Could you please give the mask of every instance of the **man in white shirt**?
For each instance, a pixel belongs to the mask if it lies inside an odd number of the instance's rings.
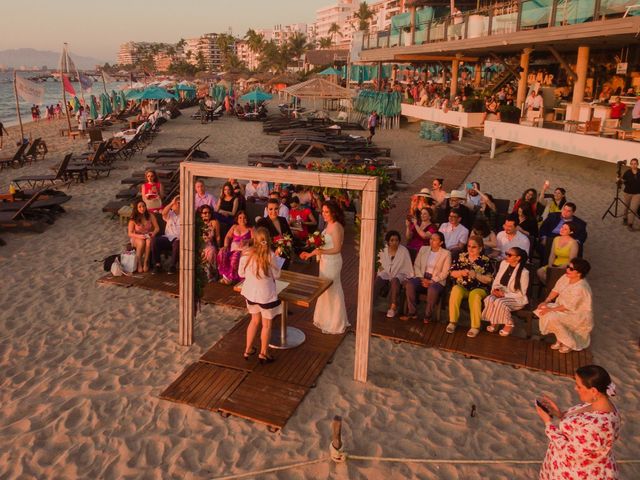
[[[539,117],[543,116],[543,109],[544,103],[543,98],[539,91],[532,90],[530,96],[526,100],[525,104],[527,117],[528,120],[532,120]]]
[[[448,218],[449,222],[444,223],[440,226],[439,231],[444,234],[445,240],[445,248],[450,251],[454,258],[465,248],[469,235],[469,230],[460,223],[462,217],[461,212],[457,209],[452,209],[449,214]]]
[[[252,180],[246,185],[245,190],[245,198],[248,199],[252,198],[255,199],[267,199],[269,194],[269,188],[267,182],[256,180]]]
[[[217,200],[215,196],[206,192],[206,188],[203,180],[197,180],[195,183],[195,208],[196,210],[204,205],[208,205],[215,210],[217,204]]]
[[[170,266],[168,272],[170,274],[176,273],[176,266],[179,258],[180,248],[180,197],[176,196],[162,211],[162,217],[166,224],[164,235],[158,235],[154,237],[151,253],[154,266],[152,273],[159,273],[162,271],[161,264],[161,252],[170,250],[172,253]]]
[[[530,251],[530,242],[528,237],[521,232],[517,230],[518,222],[517,216],[513,215],[509,215],[505,221],[502,231],[497,234],[497,241],[498,259],[503,260],[508,250],[514,247],[518,247],[529,253]]]

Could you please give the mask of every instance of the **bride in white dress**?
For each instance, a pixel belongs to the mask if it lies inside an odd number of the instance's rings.
[[[315,256],[319,258],[319,277],[333,280],[332,286],[318,298],[314,313],[313,324],[327,334],[342,334],[350,324],[347,317],[344,295],[341,283],[342,256],[341,252],[344,236],[344,215],[335,201],[329,201],[322,204],[322,216],[327,226],[323,232],[324,245],[308,253],[304,252],[300,256],[303,260]]]

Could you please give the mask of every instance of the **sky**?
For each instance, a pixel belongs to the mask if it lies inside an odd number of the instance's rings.
[[[317,9],[335,3],[335,0],[111,0],[104,2],[93,0],[31,0],[27,2],[2,0],[0,12],[0,50],[20,48],[59,51],[65,41],[73,53],[113,63],[116,59],[119,45],[130,40],[174,43],[183,38],[192,38],[211,32],[227,32],[230,26],[235,36],[243,36],[249,28],[273,28],[275,24],[312,23]]]

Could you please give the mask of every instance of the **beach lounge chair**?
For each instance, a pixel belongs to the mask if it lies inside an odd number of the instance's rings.
[[[18,177],[11,181],[20,189],[22,184],[25,184],[31,188],[34,188],[48,184],[52,186],[66,182],[71,178],[74,178],[78,181],[83,180],[86,175],[86,167],[70,167],[69,165],[73,154],[69,153],[64,158],[57,168],[55,174],[49,175],[39,175]]]
[[[30,211],[30,207],[35,203],[39,196],[39,194],[34,194],[28,201],[24,203],[20,209],[14,212],[8,211],[0,211],[0,228],[7,230],[26,230],[35,231],[39,233],[43,232],[46,226],[45,221],[43,221],[44,215],[38,214],[34,214]]]
[[[29,144],[24,143],[18,147],[15,153],[12,157],[8,157],[0,159],[0,170],[10,167],[18,167],[23,165],[24,163],[23,155]]]
[[[182,148],[166,148],[160,149],[155,153],[148,154],[146,158],[152,159],[151,162],[161,158],[168,158],[185,157],[189,155],[199,158],[209,158],[209,153],[199,150],[198,147],[206,141],[210,136],[206,136],[199,139],[186,149]]]
[[[62,213],[66,210],[61,206],[73,197],[66,195],[47,196],[40,193],[45,191],[44,190],[34,192],[27,200],[18,200],[10,202],[0,202],[0,212],[14,212],[19,210],[28,202],[30,202],[32,197],[36,197],[35,201],[30,204],[29,208],[36,210],[45,210],[53,214]]]

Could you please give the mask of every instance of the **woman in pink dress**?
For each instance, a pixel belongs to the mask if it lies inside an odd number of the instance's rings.
[[[164,190],[162,185],[159,181],[156,172],[153,170],[147,170],[145,173],[145,183],[141,185],[141,195],[143,200],[147,206],[148,210],[153,213],[162,211],[162,201],[164,197]]]
[[[614,442],[618,438],[621,418],[610,397],[615,395],[615,387],[605,369],[596,365],[587,365],[577,369],[575,375],[575,388],[582,403],[562,413],[554,402],[544,396],[540,401],[549,413],[536,404],[536,411],[545,424],[545,432],[550,441],[539,478],[543,480],[613,480],[619,478],[619,473],[612,451]],[[557,419],[558,423],[554,424],[552,419]]]
[[[221,283],[228,284],[234,283],[243,279],[238,273],[238,269],[242,251],[248,247],[253,235],[253,229],[248,226],[248,217],[244,211],[241,211],[236,214],[236,221],[230,229],[225,237],[223,246],[218,253],[218,272],[222,276]]]

